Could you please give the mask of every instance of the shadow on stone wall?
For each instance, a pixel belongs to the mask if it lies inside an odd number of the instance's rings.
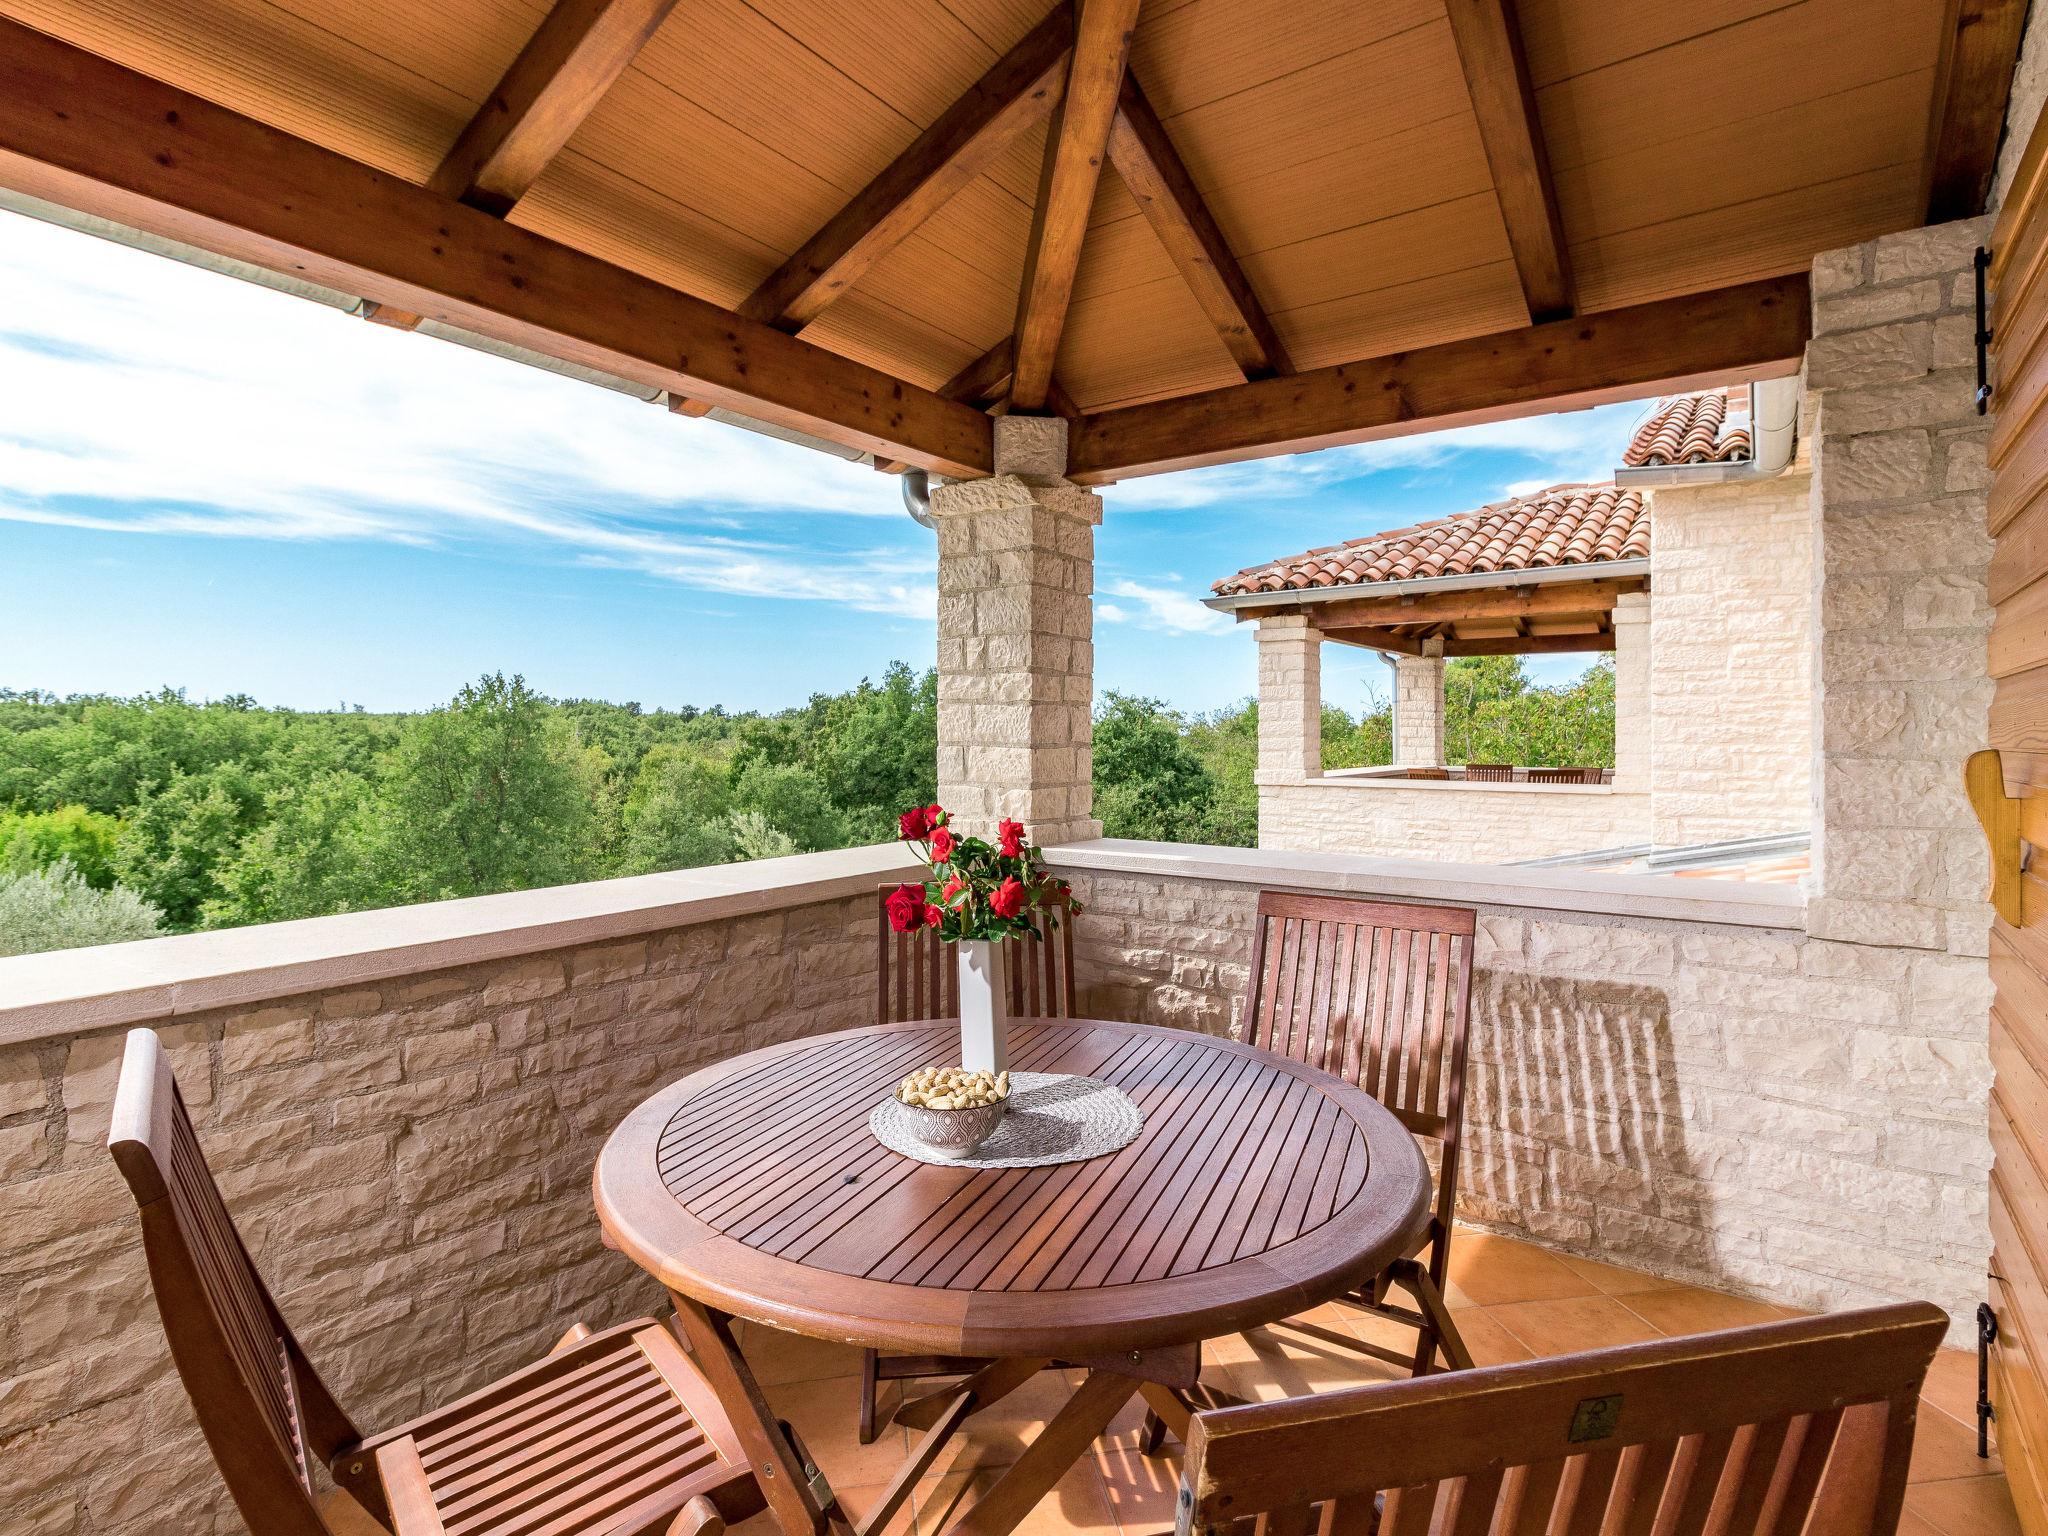
[[[1475,977],[1466,1116],[1468,1150],[1459,1206],[1471,1218],[1622,1262],[1720,1275],[1712,1191],[1689,1143],[1667,993],[1643,983],[1482,971]]]

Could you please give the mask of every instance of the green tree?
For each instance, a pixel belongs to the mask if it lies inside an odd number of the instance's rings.
[[[122,825],[116,818],[89,810],[78,804],[41,812],[0,812],[0,870],[16,873],[39,870],[65,859],[88,884],[104,891],[115,883],[115,852]]]
[[[418,899],[436,899],[571,883],[597,873],[601,864],[602,755],[584,749],[572,726],[518,678],[494,674],[462,689],[451,704],[409,720],[401,732],[382,787],[394,891]]]
[[[206,905],[222,897],[217,873],[261,818],[266,788],[260,773],[242,762],[226,761],[199,772],[174,771],[166,784],[143,786],[116,845],[116,873],[122,883],[134,889],[162,910],[167,924],[180,930],[196,926]]]
[[[65,858],[44,869],[0,873],[0,956],[12,956],[85,946],[126,942],[153,936],[162,931],[161,912],[133,892],[120,886],[105,890],[93,888]]]
[[[687,745],[667,743],[648,750],[624,804],[622,872],[630,874],[697,867],[725,862],[734,857],[734,831],[730,818],[732,791],[726,765]]]
[[[1183,737],[1185,722],[1159,701],[1110,691],[1096,711],[1094,727],[1094,781],[1097,813],[1108,836],[1182,842],[1200,841],[1213,816],[1215,785],[1208,771]]]
[[[809,770],[791,763],[776,763],[757,758],[742,769],[734,785],[733,806],[736,811],[759,813],[766,823],[789,838],[794,850],[806,852],[849,846],[853,841],[848,819],[822,781]]]
[[[205,903],[201,915],[207,928],[296,919],[386,905],[392,880],[385,866],[387,842],[373,785],[357,774],[333,770],[304,783],[288,783],[273,791],[266,804],[267,820],[244,838],[220,867],[216,880],[220,893]]]

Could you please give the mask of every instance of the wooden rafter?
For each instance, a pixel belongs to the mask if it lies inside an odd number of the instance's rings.
[[[0,186],[487,336],[839,443],[953,475],[986,474],[992,463],[992,425],[981,412],[730,312],[11,21],[0,20]]]
[[[1134,75],[1127,68],[1107,146],[1113,165],[1246,379],[1255,379],[1294,371],[1275,329]]]
[[[1139,0],[1077,0],[1078,12],[1065,92],[1053,116],[1028,245],[1015,325],[1015,359],[1010,398],[1013,408],[1032,412],[1045,406],[1080,254],[1126,66]]]
[[[1511,0],[1448,0],[1448,14],[1531,321],[1539,323],[1569,316],[1575,307],[1572,277],[1534,93]]]
[[[1567,653],[1610,651],[1615,650],[1615,637],[1611,630],[1588,630],[1576,633],[1464,638],[1449,635],[1440,640],[1444,657]],[[1390,628],[1364,626],[1319,631],[1324,639],[1375,649],[1413,655],[1421,654],[1423,641]]]
[[[940,387],[938,392],[951,399],[973,402],[990,402],[1001,399],[1013,371],[1014,337],[1005,337],[980,356],[966,365]]]
[[[1456,589],[1374,598],[1342,598],[1305,602],[1296,610],[1290,605],[1244,607],[1235,611],[1239,620],[1254,620],[1285,609],[1307,614],[1319,629],[1365,625],[1428,625],[1480,619],[1513,619],[1542,616],[1610,611],[1621,594],[1645,588],[1645,577],[1559,581],[1528,585]]]
[[[1996,162],[2012,78],[2027,17],[2028,0],[1949,0],[1943,27],[1923,180],[1924,203],[1928,224],[1973,216],[1985,209]]]
[[[1802,272],[1272,379],[1249,382],[1083,416],[1073,425],[1069,475],[1084,484],[1497,420],[1795,373],[1810,333],[1809,278]]]
[[[502,217],[522,198],[669,14],[677,0],[558,0],[427,183],[431,189]]]
[[[852,286],[873,265],[980,174],[1018,134],[1051,114],[1064,81],[1074,34],[1073,11],[1062,3],[931,125],[912,144],[776,270],[738,308],[742,315],[797,332]]]

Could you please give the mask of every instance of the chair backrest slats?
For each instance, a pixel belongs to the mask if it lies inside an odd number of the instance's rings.
[[[1266,892],[1259,899],[1246,1021],[1247,1042],[1337,1073],[1386,1105],[1414,1132],[1455,1144],[1462,1106],[1475,914],[1471,910]]]
[[[896,886],[883,886],[878,893],[879,934],[878,947],[877,1024],[958,1017],[960,1010],[956,954],[930,928],[897,935],[887,924],[886,899]],[[1064,913],[1056,929],[1039,940],[1020,938],[1007,941],[1008,1001],[1011,1014],[1018,1017],[1071,1017],[1076,1009],[1073,946],[1074,914]]]
[[[139,1029],[128,1035],[108,1145],[138,1204],[152,1285],[170,1349],[198,1420],[242,1517],[255,1536],[317,1536],[325,1531],[313,1501],[312,1464],[359,1437],[306,1358],[252,1261],[208,1167],[182,1096],[155,1034]]]
[[[1893,1536],[1902,1506],[1918,1393],[1948,1320],[1932,1305],[1911,1304],[1628,1346],[1543,1361],[1451,1373],[1197,1415],[1189,1439],[1181,1507],[1183,1536],[1215,1536],[1255,1519],[1259,1531],[1317,1530],[1320,1536],[1373,1531],[1389,1536]]]

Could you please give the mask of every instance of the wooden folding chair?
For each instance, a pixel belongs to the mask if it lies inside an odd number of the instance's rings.
[[[1410,767],[1404,771],[1402,776],[1412,780],[1447,781],[1450,777],[1449,768],[1440,766]]]
[[[958,973],[955,952],[929,928],[898,934],[888,926],[886,904],[895,884],[879,889],[877,1024],[959,1017]],[[1072,913],[1065,913],[1052,934],[1038,941],[1016,937],[1005,942],[1010,1016],[1071,1018],[1075,1008]]]
[[[1512,782],[1514,773],[1513,765],[1506,763],[1468,763],[1464,770],[1464,777],[1469,782]]]
[[[667,1329],[648,1318],[596,1333],[576,1324],[546,1359],[409,1423],[365,1439],[325,1386],[257,1271],[211,1176],[166,1057],[152,1031],[135,1030],[128,1037],[109,1135],[109,1147],[137,1202],[151,1281],[172,1356],[221,1474],[252,1536],[330,1536],[314,1491],[313,1465],[325,1461],[337,1484],[398,1536],[478,1536],[546,1530],[568,1536],[713,1536],[765,1504],[751,1466],[720,1403]]]
[[[1369,1342],[1346,1343],[1424,1375],[1440,1350],[1455,1369],[1472,1364],[1443,1299],[1453,1225],[1462,1134],[1475,911],[1470,909],[1264,892],[1259,897],[1244,1028],[1246,1042],[1330,1072],[1370,1093],[1417,1136],[1437,1143],[1439,1154],[1432,1219],[1419,1247],[1345,1300],[1416,1328],[1419,1342],[1411,1359]],[[1413,1294],[1415,1308],[1397,1306],[1390,1298],[1394,1284]]]
[[[1179,1533],[1350,1536],[1481,1536],[1485,1532],[1631,1533],[1682,1536],[1893,1536],[1908,1476],[1918,1392],[1948,1320],[1932,1305],[1912,1304],[1779,1323],[1198,1413],[1192,1421],[1179,1498]]]
[[[899,935],[888,927],[886,899],[897,886],[887,885],[879,890],[877,1023],[908,1022],[928,1018],[959,1017],[957,956],[930,928]],[[1006,945],[1010,1016],[1068,1018],[1075,1012],[1073,945],[1074,916],[1069,910],[1053,933],[1038,941],[1013,937]],[[989,1364],[986,1360],[948,1356],[884,1356],[867,1349],[863,1353],[859,1439],[871,1444],[876,1434],[879,1385],[885,1381],[908,1381],[970,1373]]]
[[[1532,768],[1528,771],[1527,782],[1545,784],[1600,784],[1606,781],[1604,770],[1596,766],[1572,766],[1553,768]]]

